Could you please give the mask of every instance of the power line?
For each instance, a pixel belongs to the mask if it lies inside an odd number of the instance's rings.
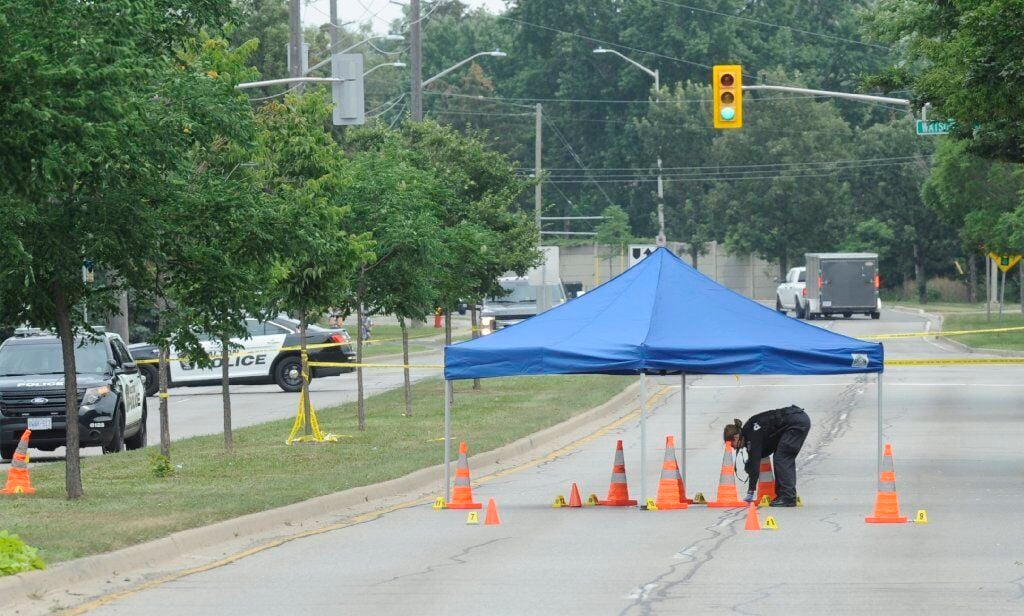
[[[423,93],[438,96],[488,101],[516,101],[550,103],[610,104],[680,105],[685,104],[711,104],[713,99],[690,99],[681,101],[670,99],[584,99],[562,98],[522,97],[491,97],[480,95],[472,95],[449,92],[433,91],[428,91]],[[835,97],[823,95],[781,96],[765,96],[753,97],[749,96],[743,101],[747,104],[755,102],[772,102],[792,100],[817,99],[826,99],[830,100]],[[870,101],[856,101],[877,105],[902,111],[905,110]]]
[[[654,2],[665,5],[692,10],[698,12],[720,16],[727,18],[786,30],[798,33],[827,39],[842,42],[889,51],[893,49],[882,45],[870,43],[823,33],[815,32],[780,24],[773,23],[744,16],[725,13],[709,9],[705,9],[667,0],[653,0]]]
[[[864,165],[841,166],[831,169],[817,168],[793,169],[764,169],[744,171],[740,170],[724,171],[720,173],[692,174],[662,174],[663,180],[680,182],[697,181],[714,182],[728,180],[763,179],[784,179],[794,177],[820,177],[833,175],[845,171],[853,171],[883,167],[914,165],[918,161],[906,161],[895,163],[884,163]],[[572,184],[595,183],[625,184],[652,183],[657,182],[657,177],[652,175],[638,175],[634,176],[592,176],[585,178],[569,176],[555,176],[546,180],[545,184]]]
[[[543,118],[544,123],[550,127],[561,141],[571,156],[584,171],[588,171],[586,166],[566,139],[561,133],[557,127],[546,118]],[[614,203],[600,184],[592,179],[593,183],[609,203],[609,205],[615,205]]]
[[[660,167],[664,171],[695,170],[735,169],[781,167],[786,166],[804,166],[850,164],[902,161],[915,161],[918,156],[901,156],[899,157],[887,157],[860,159],[845,159],[825,161],[801,161],[736,165],[715,165],[672,167]],[[618,168],[590,168],[587,172],[592,173],[606,171],[656,171],[659,167],[620,167]],[[575,168],[554,168],[546,167],[545,171],[575,171]]]

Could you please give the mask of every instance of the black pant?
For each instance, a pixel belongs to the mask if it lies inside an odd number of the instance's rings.
[[[802,410],[796,410],[785,414],[784,419],[786,426],[781,436],[774,455],[774,473],[776,485],[776,496],[781,499],[788,500],[795,500],[797,494],[796,489],[796,475],[795,460],[801,449],[811,426],[810,417]]]

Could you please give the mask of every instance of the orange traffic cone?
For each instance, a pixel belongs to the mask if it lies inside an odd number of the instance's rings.
[[[28,444],[31,430],[25,430],[20,440],[12,459],[5,488],[0,493],[7,494],[15,494],[19,493],[32,494],[37,490],[31,486],[28,468]]]
[[[685,496],[681,477],[674,453],[674,437],[670,435],[666,437],[665,453],[659,486],[655,503],[658,510],[667,509],[684,509],[688,507]]]
[[[624,461],[623,444],[620,439],[617,442],[609,490],[606,500],[597,502],[599,505],[608,506],[632,506],[637,504],[637,501],[629,499],[628,488]]]
[[[749,531],[751,530],[755,531],[760,530],[760,524],[755,503],[751,502],[748,506],[746,521],[744,529]]]
[[[899,515],[897,495],[895,485],[895,476],[891,444],[885,444],[882,465],[878,482],[878,488],[873,515],[865,518],[866,523],[907,523],[907,518]]]
[[[735,474],[732,442],[725,442],[725,450],[720,475],[720,481],[715,501],[706,503],[708,507],[717,508],[727,508],[744,507],[748,504],[739,500],[735,482]]]
[[[490,498],[488,502],[488,505],[486,510],[485,525],[499,525],[500,523],[494,499]]]
[[[571,489],[569,501],[567,506],[573,508],[582,508],[582,503],[579,491],[576,483],[573,483]]]
[[[775,482],[771,459],[768,457],[763,457],[760,462],[760,468],[757,489],[756,502],[760,502],[766,495],[769,501],[776,499]]]
[[[470,476],[467,458],[467,445],[463,440],[460,445],[451,502],[447,504],[447,508],[452,509],[480,509],[482,505],[473,501],[470,480]]]

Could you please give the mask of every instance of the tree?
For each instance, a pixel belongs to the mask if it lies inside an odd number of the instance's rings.
[[[306,348],[306,328],[309,318],[321,314],[350,293],[350,283],[353,272],[373,258],[373,243],[369,235],[352,233],[351,207],[341,197],[350,180],[346,171],[347,163],[340,148],[324,128],[330,115],[330,106],[321,92],[314,92],[303,96],[287,95],[284,103],[273,102],[261,108],[257,116],[261,149],[258,173],[271,196],[279,216],[279,224],[289,232],[288,241],[282,242],[270,296],[274,305],[297,317],[300,323],[300,348],[303,378],[302,387],[307,435],[312,434],[310,405],[308,392],[309,370]]]
[[[230,15],[229,2],[217,0],[135,2],[130,0],[84,3],[68,0],[40,3],[4,0],[0,2],[0,36],[6,52],[0,60],[0,164],[7,180],[0,189],[0,206],[17,224],[5,230],[4,251],[14,257],[0,281],[0,323],[28,322],[57,330],[62,345],[67,418],[78,417],[77,382],[73,348],[76,332],[87,326],[78,307],[87,305],[91,313],[110,313],[121,290],[144,283],[146,257],[152,254],[153,220],[147,202],[138,195],[177,188],[167,184],[163,169],[176,165],[184,144],[181,125],[167,115],[158,87],[171,70],[171,46],[204,25],[215,24]],[[77,420],[67,422],[66,488],[69,499],[82,497]],[[100,271],[117,273],[104,285],[89,289],[79,275],[86,258]]]
[[[617,253],[622,254],[627,250],[629,244],[633,239],[630,229],[628,215],[620,206],[608,206],[601,213],[604,218],[596,228],[596,234],[595,239],[598,244],[609,246],[615,249],[608,257],[609,260],[613,259]]]
[[[846,233],[851,202],[849,185],[837,172],[842,165],[835,162],[850,159],[849,146],[853,133],[832,103],[777,97],[764,101],[751,98],[746,102],[753,111],[746,116],[744,129],[721,134],[714,142],[714,156],[722,167],[706,171],[700,176],[716,183],[708,198],[708,205],[723,222],[724,239],[729,249],[742,253],[754,252],[779,264],[780,278],[785,276],[790,264],[808,252],[832,250]],[[782,74],[774,73],[764,76],[772,81],[795,80]]]

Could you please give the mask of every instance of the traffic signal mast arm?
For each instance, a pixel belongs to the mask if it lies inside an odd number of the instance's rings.
[[[911,101],[907,99],[833,91],[820,90],[787,86],[765,85],[743,85],[741,90],[748,91],[774,91],[805,94],[871,102],[876,102],[906,106],[910,106]]]
[[[293,83],[338,83],[357,80],[353,79],[331,78],[309,77],[290,77],[292,78],[277,79],[253,82],[248,82],[240,83],[235,86],[236,89],[246,89]]]

